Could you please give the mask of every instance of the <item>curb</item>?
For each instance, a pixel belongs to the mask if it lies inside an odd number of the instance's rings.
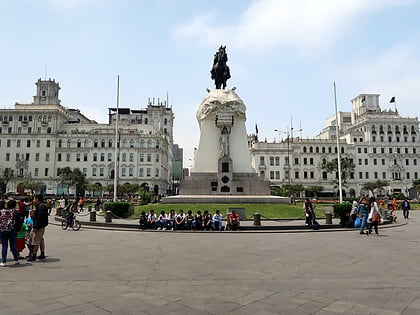
[[[129,231],[134,232],[157,233],[207,233],[227,233],[236,234],[237,232],[242,233],[296,233],[319,232],[346,232],[357,231],[359,228],[344,228],[337,224],[329,224],[321,225],[319,230],[314,230],[306,225],[290,225],[286,226],[282,225],[268,226],[260,225],[262,226],[241,226],[239,231],[188,231],[190,230],[174,231],[140,230],[138,224],[108,223],[101,222],[81,221],[82,229],[104,230],[113,231]],[[393,224],[390,222],[386,222],[380,225],[381,228],[391,228],[405,226],[407,222]],[[62,222],[63,218],[55,216],[53,221]],[[52,225],[61,226],[61,224],[50,222]]]

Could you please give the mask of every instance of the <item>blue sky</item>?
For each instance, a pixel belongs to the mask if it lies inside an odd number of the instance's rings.
[[[5,108],[13,107],[15,102],[31,102],[35,91],[34,81],[44,76],[47,66],[47,78],[54,78],[61,86],[60,98],[64,106],[79,109],[90,118],[102,122],[107,122],[107,108],[116,105],[116,76],[120,75],[120,107],[144,108],[149,97],[166,98],[167,93],[175,114],[174,141],[184,148],[184,157],[188,161],[199,140],[199,131],[195,113],[208,88],[214,88],[209,73],[213,55],[221,44],[226,45],[232,77],[228,82],[228,88],[234,87],[247,106],[247,132],[252,133],[258,123],[259,139],[272,141],[279,136],[273,129],[285,130],[290,127],[292,117],[294,130],[302,129],[303,138],[313,138],[325,125],[325,119],[334,114],[333,81],[337,84],[338,110],[351,111],[350,99],[362,93],[380,93],[382,109],[394,108],[388,101],[394,95],[397,100],[397,108],[402,116],[419,116],[420,92],[420,1],[414,0],[219,0],[150,0],[0,0],[0,107]]]

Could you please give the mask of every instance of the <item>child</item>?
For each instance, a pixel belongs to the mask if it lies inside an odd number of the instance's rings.
[[[33,223],[33,219],[35,215],[35,210],[31,210],[29,213],[29,217],[26,219],[25,224],[27,226],[27,230],[25,236],[25,242],[27,246],[29,251],[29,255],[26,258],[32,257],[33,255],[33,246],[31,242],[31,239],[30,234],[32,230]]]
[[[22,224],[20,231],[17,232],[16,245],[17,250],[19,255],[18,258],[19,259],[23,259],[26,257],[22,257],[21,254],[25,247],[25,239],[28,228],[27,226],[23,221]]]

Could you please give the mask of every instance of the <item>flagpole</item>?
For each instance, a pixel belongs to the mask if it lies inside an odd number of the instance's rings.
[[[341,204],[343,201],[342,191],[341,178],[341,162],[340,155],[339,136],[339,127],[338,112],[337,105],[336,88],[336,84],[335,82],[333,83],[334,89],[334,100],[335,104],[336,120],[336,136],[337,156],[338,175],[339,191],[339,200]]]
[[[118,135],[119,129],[118,131],[119,111],[119,75],[117,75],[117,101],[116,105],[117,109],[116,111],[115,134],[115,149],[114,156],[115,154],[114,169],[114,192],[113,201],[116,202],[117,200],[117,194],[118,174],[119,174],[118,165],[119,156],[118,151]]]

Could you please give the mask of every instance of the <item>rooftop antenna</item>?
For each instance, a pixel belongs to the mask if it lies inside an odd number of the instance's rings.
[[[301,121],[299,125],[300,125],[299,129],[300,128],[298,131],[300,132],[300,138],[302,142],[302,136],[303,138],[302,132],[303,130],[301,126]]]
[[[47,78],[47,64],[45,64],[44,75],[44,79],[46,82]]]

